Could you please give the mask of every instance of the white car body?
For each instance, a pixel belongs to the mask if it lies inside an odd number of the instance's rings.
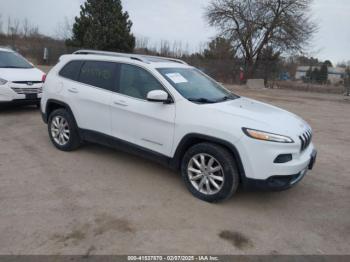
[[[298,116],[273,106],[243,97],[218,103],[208,104],[197,104],[186,99],[159,73],[158,68],[192,68],[191,66],[175,61],[142,61],[125,56],[101,55],[97,53],[64,55],[48,75],[45,83],[41,106],[44,119],[46,123],[48,119],[49,102],[55,101],[69,107],[80,130],[88,130],[124,141],[170,160],[176,159],[186,138],[196,136],[227,145],[232,149],[239,166],[242,182],[249,184],[257,184],[261,182],[265,187],[268,180],[273,177],[294,176],[288,185],[284,185],[281,189],[291,186],[300,180],[306,174],[315,151],[314,146],[311,142],[311,136],[307,138],[308,142],[306,148],[302,148],[301,136],[312,133],[310,126]],[[154,103],[98,88],[63,78],[59,74],[60,70],[70,61],[74,60],[91,61],[105,61],[130,64],[143,68],[152,74],[164,87],[172,97],[173,103]],[[280,143],[257,140],[247,136],[241,128],[248,128],[287,136],[293,139],[293,143]],[[275,159],[282,154],[292,154],[292,160],[285,163],[274,163]]]
[[[4,81],[0,85],[0,104],[21,103],[39,103],[40,99],[42,95],[43,77],[45,74],[40,70],[34,67],[28,68],[1,68],[1,59],[0,57],[0,77],[1,81]],[[11,50],[3,48],[0,48],[0,52],[12,53],[13,54],[19,56],[18,54]],[[20,58],[24,59],[23,57]]]

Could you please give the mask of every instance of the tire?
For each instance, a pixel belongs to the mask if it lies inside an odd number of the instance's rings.
[[[189,191],[196,197],[204,201],[212,203],[227,200],[237,191],[239,183],[239,174],[237,169],[235,160],[230,152],[225,148],[219,145],[211,143],[201,143],[190,148],[185,154],[182,160],[181,167],[181,171],[183,179]],[[203,157],[204,155],[204,166],[203,163]]]
[[[48,124],[48,131],[51,141],[56,148],[62,151],[66,151],[67,152],[72,151],[80,147],[81,143],[81,139],[79,135],[77,126],[74,118],[70,112],[63,108],[54,111],[50,114]],[[55,136],[60,129],[63,135],[63,140],[59,135]],[[59,123],[63,123],[60,127]]]

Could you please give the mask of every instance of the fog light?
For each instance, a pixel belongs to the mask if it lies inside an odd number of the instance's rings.
[[[292,159],[292,154],[281,154],[283,155],[279,155],[274,161],[274,163],[280,164],[285,163],[292,161],[293,157]]]

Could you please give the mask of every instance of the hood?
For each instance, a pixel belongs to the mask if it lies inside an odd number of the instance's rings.
[[[16,81],[42,81],[42,77],[44,74],[42,71],[36,68],[31,68],[25,69],[19,68],[21,69],[13,68],[0,68],[0,78],[4,79],[11,82]]]
[[[303,133],[307,129],[311,129],[307,123],[301,118],[294,114],[274,106],[270,105],[251,99],[242,97],[235,100],[222,103],[212,104],[206,105],[213,109],[236,117],[242,122],[242,127],[245,127],[278,134],[293,136]]]

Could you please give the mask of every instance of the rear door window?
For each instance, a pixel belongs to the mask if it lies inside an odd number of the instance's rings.
[[[78,80],[79,82],[93,86],[107,90],[114,91],[115,87],[116,72],[117,64],[112,62],[92,61],[86,61],[83,65],[80,71],[79,79]]]

